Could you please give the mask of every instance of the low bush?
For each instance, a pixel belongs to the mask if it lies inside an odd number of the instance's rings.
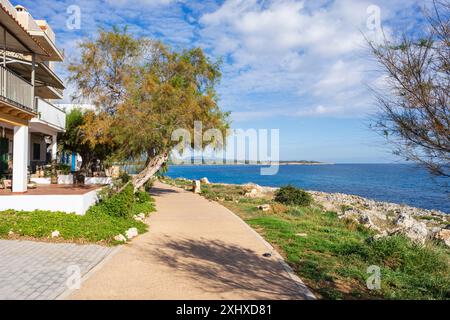
[[[144,186],[144,189],[147,193],[150,192],[150,191],[153,187],[155,180],[153,179],[151,179],[147,181]]]
[[[112,196],[105,198],[97,205],[91,208],[91,209],[96,207],[103,212],[104,212],[111,216],[118,217],[124,217],[122,218],[132,217],[132,211],[133,205],[135,201],[135,198],[132,185],[128,185],[125,189],[118,193],[112,195]]]
[[[10,233],[13,233],[12,237],[24,237],[38,239],[51,239],[51,232],[58,230],[61,236],[53,241],[66,241],[83,243],[88,242],[107,244],[117,244],[113,239],[117,234],[122,234],[130,228],[136,227],[140,234],[147,232],[147,225],[139,221],[115,217],[105,214],[99,206],[94,206],[83,216],[62,212],[40,211],[19,211],[9,210],[0,212],[0,238],[11,239]]]
[[[290,185],[279,188],[275,195],[275,201],[286,205],[290,205],[307,206],[311,205],[313,200],[310,194],[303,190]]]
[[[143,191],[139,191],[135,193],[136,202],[138,203],[142,203],[151,202],[154,200],[151,197],[148,192]]]
[[[132,211],[132,215],[138,215],[142,213],[146,216],[148,216],[151,212],[155,211],[155,208],[153,202],[149,202],[141,203],[136,202],[133,206]]]

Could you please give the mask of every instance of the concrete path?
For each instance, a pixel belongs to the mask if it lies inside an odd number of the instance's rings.
[[[261,237],[236,216],[221,205],[180,189],[157,183],[154,190],[158,211],[149,218],[150,231],[126,245],[83,284],[81,289],[71,294],[70,299],[299,299],[312,298],[310,292],[293,274],[288,272],[283,261]],[[267,258],[262,255],[271,251],[272,257]]]
[[[66,291],[68,286],[76,286],[76,277],[85,275],[115,249],[94,245],[57,244],[25,241],[0,240],[0,300],[44,300],[55,299]]]

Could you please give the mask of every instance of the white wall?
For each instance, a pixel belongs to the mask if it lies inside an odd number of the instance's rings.
[[[90,206],[94,205],[98,199],[97,193],[100,189],[81,195],[22,195],[0,196],[0,211],[8,210],[8,209],[28,211],[40,210],[59,211],[70,213],[75,213],[78,215],[84,215]]]

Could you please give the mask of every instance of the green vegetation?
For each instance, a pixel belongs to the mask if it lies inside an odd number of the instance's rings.
[[[81,170],[84,174],[90,174],[92,166],[97,160],[104,162],[109,154],[113,149],[113,145],[107,141],[100,142],[94,145],[85,140],[86,131],[83,127],[86,123],[86,119],[92,117],[93,111],[87,111],[79,108],[74,108],[66,116],[66,127],[64,132],[58,135],[58,142],[61,148],[66,151],[70,151],[78,153],[82,157]],[[66,167],[65,169],[59,169],[61,170],[70,171],[70,167]]]
[[[288,205],[309,206],[313,200],[310,194],[305,191],[289,185],[280,188],[275,195],[275,201],[284,204]]]
[[[96,206],[91,209],[97,211],[106,213],[112,216],[126,218],[131,218],[133,211],[133,206],[136,200],[133,192],[133,188],[130,184],[129,186],[125,187],[122,192],[116,193],[111,196],[104,199]]]
[[[286,205],[273,201],[274,195],[268,195],[263,198],[246,198],[242,187],[225,185],[202,185],[202,193],[206,198],[219,202],[237,214],[275,246],[294,270],[319,298],[332,299],[450,299],[450,251],[446,248],[430,243],[423,247],[411,243],[408,239],[398,236],[385,238],[375,241],[371,231],[353,221],[339,219],[336,213],[324,211],[319,205],[313,203],[309,206]],[[381,290],[368,290],[366,283],[370,274],[367,270],[372,264],[381,268]],[[168,180],[173,184],[185,187],[191,185],[188,181],[178,180]],[[271,210],[264,212],[257,207],[262,204],[270,204]]]
[[[120,234],[124,234],[126,230],[133,227],[137,228],[140,234],[147,231],[147,225],[140,221],[136,221],[132,216],[142,213],[147,215],[154,211],[154,203],[152,198],[147,193],[145,196],[140,192],[134,195],[132,186],[130,185],[121,192],[102,199],[99,203],[91,207],[84,216],[80,216],[63,212],[35,211],[30,212],[9,210],[0,212],[0,238],[28,238],[41,240],[64,241],[76,242],[80,243],[89,242],[105,244],[116,244],[114,237]],[[51,239],[51,233],[56,230],[60,232],[60,238]]]
[[[193,147],[193,139],[182,139],[186,145],[180,148],[179,138],[174,139],[173,134],[177,129],[182,128],[192,133],[196,121],[201,122],[203,131],[211,129],[219,130],[225,138],[229,124],[228,114],[220,109],[216,88],[221,79],[220,61],[212,61],[201,48],[175,50],[158,41],[133,35],[124,30],[114,28],[110,31],[103,30],[93,39],[87,39],[79,44],[80,57],[69,65],[69,79],[77,90],[80,100],[88,99],[97,107],[96,112],[89,112],[81,127],[83,142],[94,148],[100,144],[112,145],[114,147],[108,155],[108,160],[116,162],[129,162],[138,159],[144,163],[139,173],[133,176],[132,183],[135,191],[144,186],[161,168],[168,160],[170,152],[176,147],[181,149]],[[204,148],[212,142],[217,144],[213,147],[221,147],[222,138],[203,143]]]

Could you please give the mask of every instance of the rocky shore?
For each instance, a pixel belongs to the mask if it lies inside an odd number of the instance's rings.
[[[344,219],[349,219],[364,225],[373,230],[378,234],[374,237],[377,238],[398,234],[403,234],[412,240],[417,243],[423,244],[428,240],[434,239],[443,242],[450,247],[450,216],[438,210],[430,210],[392,203],[373,200],[358,196],[338,193],[328,193],[313,191],[309,191],[317,203],[321,205],[327,210],[337,212],[339,218]]]
[[[400,234],[404,235],[413,241],[419,244],[424,244],[430,240],[438,241],[443,243],[450,247],[450,215],[437,210],[430,210],[392,203],[373,200],[358,196],[339,193],[328,193],[316,191],[308,191],[314,198],[315,204],[328,211],[332,211],[337,213],[339,218],[350,220],[363,225],[372,230],[376,233],[374,239]],[[244,191],[244,196],[251,198],[271,198],[278,188],[260,186],[256,184],[248,183],[250,184],[241,185]],[[209,184],[208,178],[203,178],[197,183]],[[196,188],[200,189],[199,184]]]

